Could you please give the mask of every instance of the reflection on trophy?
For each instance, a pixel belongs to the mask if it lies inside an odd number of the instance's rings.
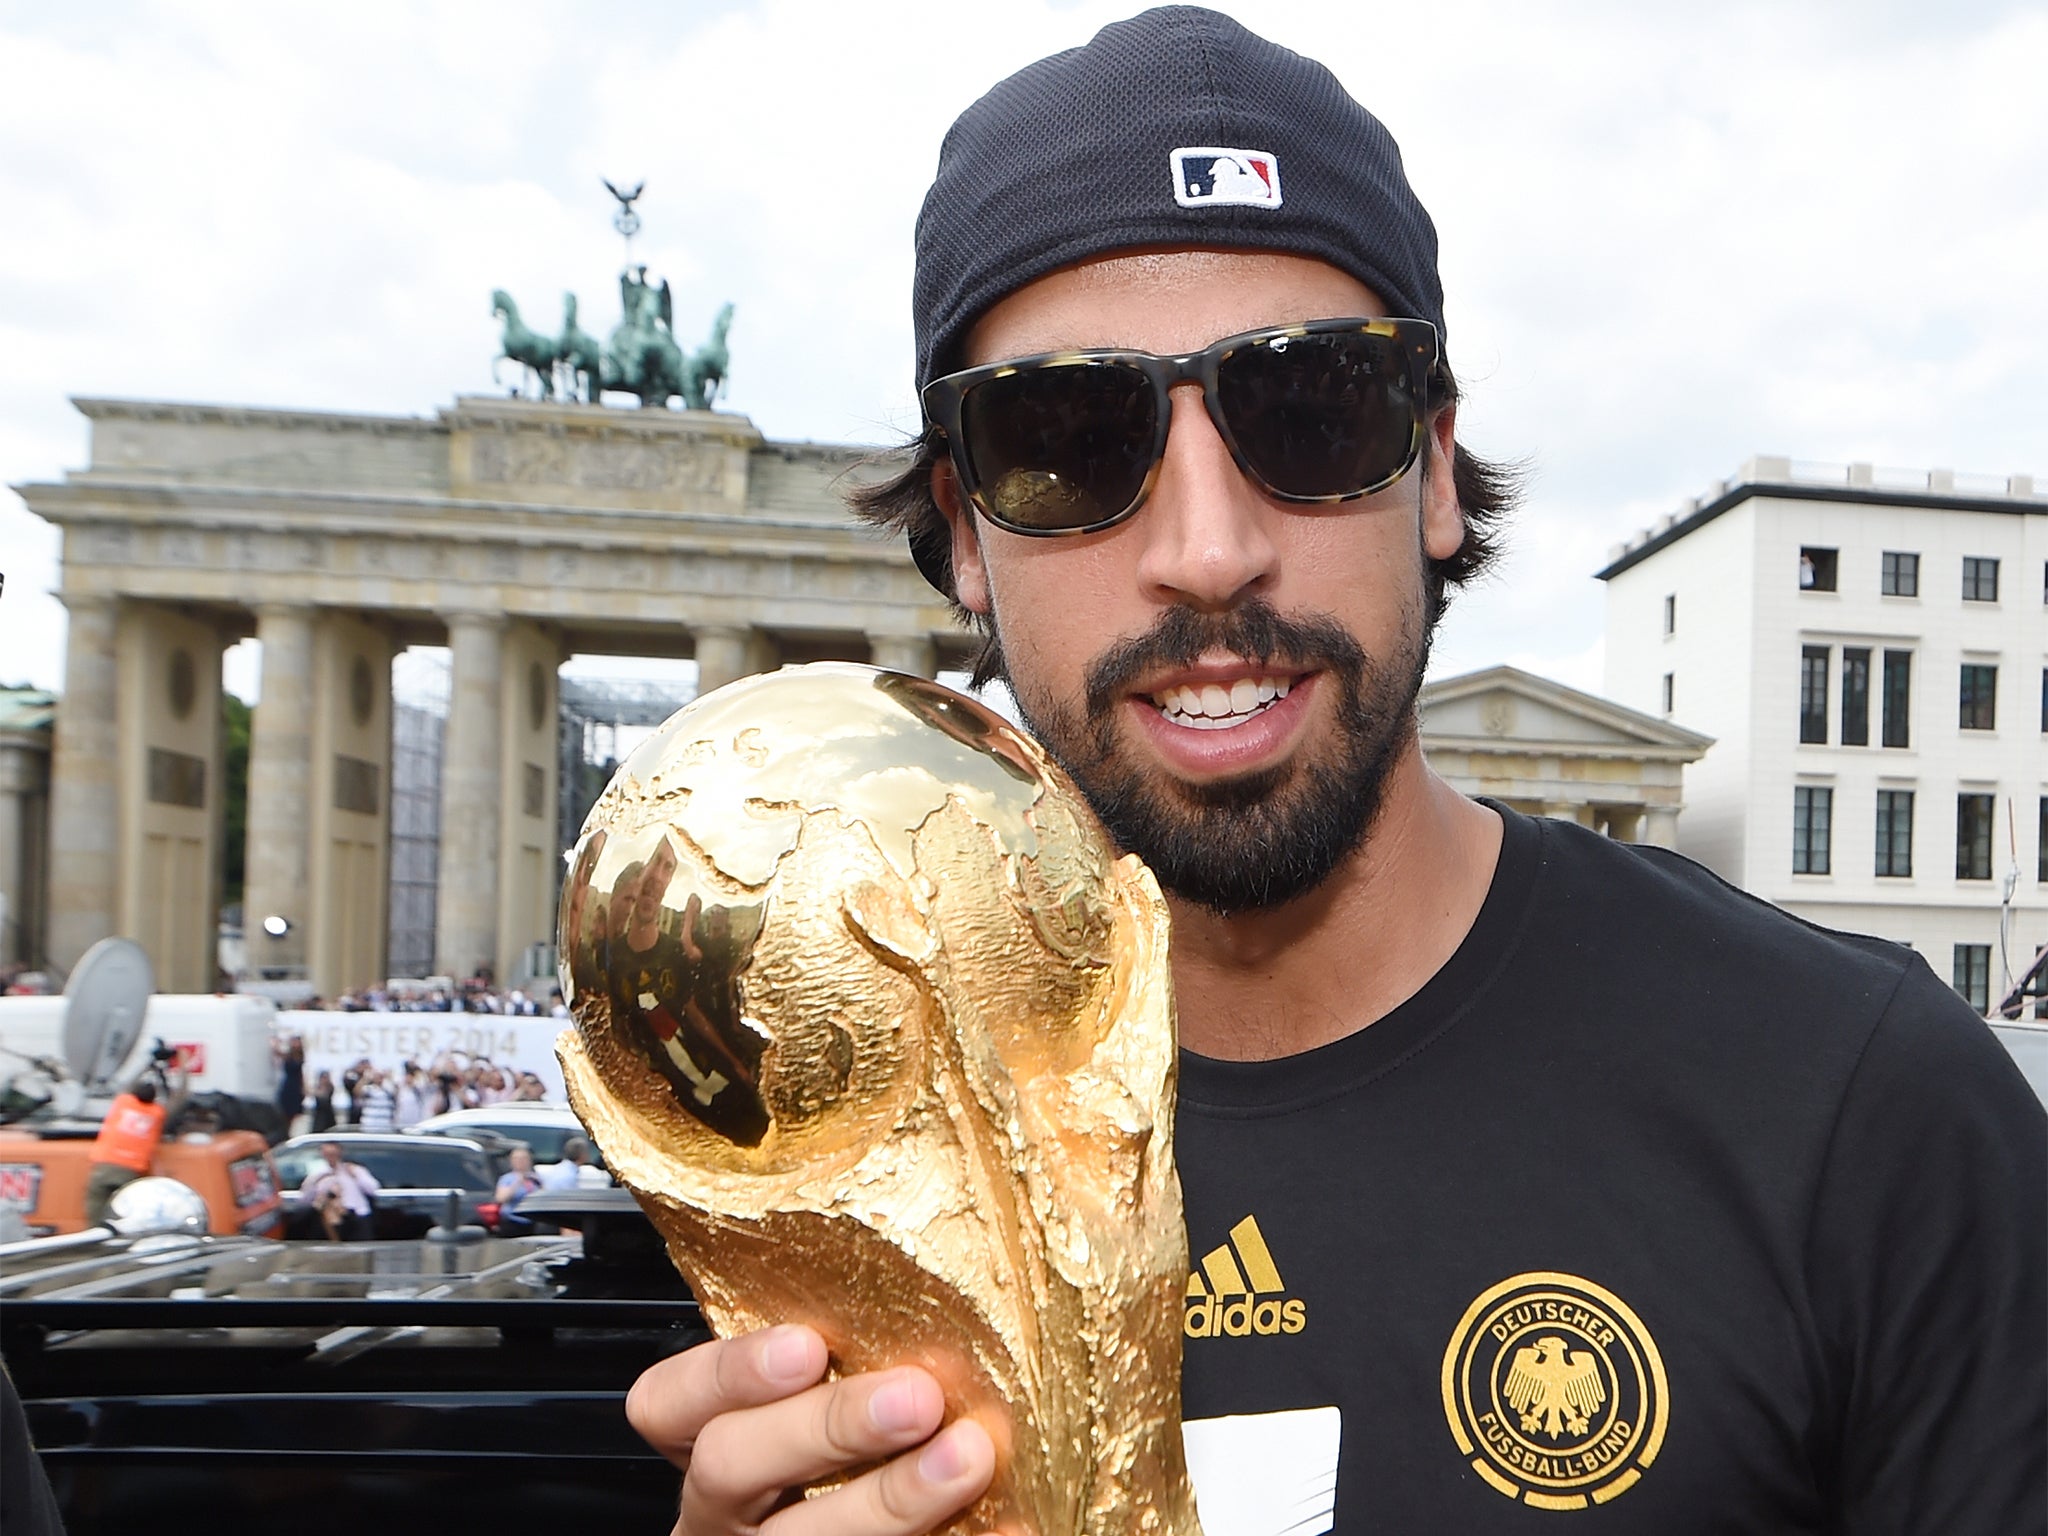
[[[999,1448],[995,1485],[950,1531],[1028,1525],[1043,1536],[1198,1533],[1179,1431],[1180,1296],[1189,1270],[1171,1145],[1174,1041],[1165,909],[1151,875],[1134,856],[1118,860],[1080,795],[1035,744],[975,702],[921,678],[822,663],[741,681],[692,703],[631,755],[588,817],[563,894],[559,948],[576,1027],[558,1041],[570,1097],[616,1173],[647,1209],[717,1332],[804,1321],[824,1334],[838,1372],[920,1363],[945,1385],[949,1416],[976,1416]]]

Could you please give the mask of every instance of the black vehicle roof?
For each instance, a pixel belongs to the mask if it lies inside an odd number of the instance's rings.
[[[56,1487],[70,1536],[140,1529],[294,1533],[447,1531],[486,1517],[501,1529],[570,1528],[664,1529],[674,1521],[675,1472],[634,1436],[623,1415],[624,1392],[648,1365],[709,1336],[650,1224],[623,1190],[548,1193],[548,1220],[581,1223],[581,1234],[352,1244],[288,1243],[248,1237],[64,1238],[0,1247],[0,1350],[26,1404],[33,1438]]]

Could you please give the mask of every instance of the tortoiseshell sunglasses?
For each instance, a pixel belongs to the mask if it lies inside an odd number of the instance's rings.
[[[1001,528],[1031,536],[1082,534],[1112,527],[1140,509],[1157,480],[1170,428],[1170,389],[1183,382],[1199,383],[1209,416],[1243,474],[1273,498],[1292,503],[1339,503],[1386,488],[1407,473],[1423,447],[1426,392],[1439,357],[1436,328],[1418,319],[1337,318],[1256,330],[1225,338],[1198,352],[1169,357],[1131,349],[1056,352],[969,369],[932,380],[921,393],[926,417],[945,436],[964,491],[980,513]]]

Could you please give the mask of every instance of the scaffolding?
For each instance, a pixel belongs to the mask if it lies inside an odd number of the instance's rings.
[[[389,899],[387,928],[388,974],[395,977],[423,977],[433,974],[436,940],[441,769],[451,673],[447,651],[437,648],[414,648],[394,658],[392,673],[392,732]]]
[[[393,680],[388,966],[392,977],[424,977],[434,973],[443,748],[452,675],[446,650],[417,646],[394,659]],[[572,846],[592,805],[632,746],[695,696],[694,682],[563,677],[558,680],[558,846]],[[554,875],[556,900],[563,872],[558,860]]]
[[[695,697],[694,682],[657,680],[570,678],[559,679],[559,751],[558,832],[562,848],[572,846],[589,811],[632,745]]]

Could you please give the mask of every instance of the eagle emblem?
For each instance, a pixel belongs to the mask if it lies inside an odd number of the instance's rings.
[[[1516,1349],[1502,1392],[1508,1403],[1517,1410],[1521,1429],[1528,1433],[1542,1432],[1557,1440],[1567,1432],[1577,1437],[1586,1434],[1592,1416],[1604,1402],[1608,1393],[1600,1375],[1599,1356],[1588,1350],[1569,1350],[1561,1337],[1545,1334],[1534,1343]]]
[[[1640,1317],[1614,1293],[1584,1277],[1556,1271],[1531,1271],[1509,1277],[1478,1295],[1451,1334],[1441,1368],[1444,1408],[1455,1445],[1479,1481],[1507,1499],[1545,1510],[1587,1509],[1619,1497],[1651,1471],[1663,1446],[1670,1413],[1670,1386],[1656,1342]]]

